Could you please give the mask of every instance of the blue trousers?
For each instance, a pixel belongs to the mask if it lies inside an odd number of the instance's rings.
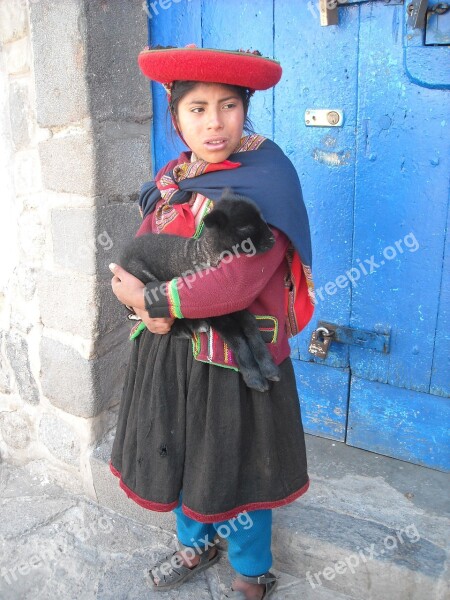
[[[245,511],[239,514],[234,518],[219,522],[207,524],[196,521],[182,513],[180,496],[180,502],[174,510],[176,516],[178,540],[186,546],[195,547],[195,543],[203,549],[212,541],[217,533],[228,541],[228,558],[231,565],[237,573],[248,576],[258,576],[267,572],[272,564],[271,542],[272,532],[272,510],[265,510]]]

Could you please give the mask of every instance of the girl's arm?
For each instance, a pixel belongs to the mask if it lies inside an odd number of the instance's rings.
[[[231,262],[223,262],[217,267],[195,272],[191,275],[174,279],[168,282],[152,282],[147,285],[145,291],[145,307],[151,317],[203,318],[217,316],[245,309],[258,297],[284,259],[289,243],[288,238],[278,229],[271,227],[276,242],[270,251],[252,256],[241,254],[226,258]]]

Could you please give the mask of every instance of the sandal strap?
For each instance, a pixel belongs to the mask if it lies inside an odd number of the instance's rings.
[[[245,576],[239,573],[237,575],[238,578],[243,581],[252,584],[266,584],[271,583],[277,580],[277,578],[274,574],[270,572],[266,572],[265,574],[258,576],[251,577],[249,576]]]

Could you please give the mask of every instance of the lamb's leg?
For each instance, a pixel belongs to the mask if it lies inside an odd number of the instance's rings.
[[[171,329],[171,334],[177,337],[182,337],[192,339],[192,333],[199,333],[208,331],[209,327],[208,323],[202,319],[184,319],[175,319]]]
[[[175,319],[175,320],[170,330],[170,335],[177,337],[192,339],[192,334],[191,330],[184,321],[184,319]]]
[[[274,363],[271,355],[261,335],[256,318],[248,310],[244,310],[233,313],[233,317],[239,324],[247,339],[250,348],[262,374],[266,378],[273,381],[280,381],[280,374],[278,366]]]
[[[228,345],[234,354],[239,368],[246,385],[251,388],[263,392],[269,390],[269,385],[265,377],[263,377],[245,336],[238,322],[233,318],[233,314],[228,315],[224,315],[207,319],[209,323],[219,334]]]

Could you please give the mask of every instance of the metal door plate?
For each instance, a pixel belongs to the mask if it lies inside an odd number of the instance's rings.
[[[339,109],[311,109],[313,108],[305,110],[305,123],[307,126],[326,127],[339,127],[343,125],[343,111]]]

